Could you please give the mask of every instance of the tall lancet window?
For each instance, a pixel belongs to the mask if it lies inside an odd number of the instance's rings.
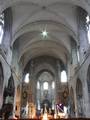
[[[28,72],[25,76],[24,82],[27,83],[29,83],[29,74]]]
[[[78,48],[77,50],[77,54],[78,62],[80,62],[80,56]]]
[[[43,88],[44,90],[48,90],[48,82],[44,82],[43,84]]]
[[[2,41],[4,33],[4,14],[1,14],[0,17],[0,44],[2,44]]]
[[[63,82],[63,83],[67,82],[67,75],[65,70],[64,69],[61,73],[61,82]]]
[[[37,85],[37,89],[40,89],[40,82],[38,80]]]
[[[86,20],[87,27],[87,31],[88,41],[90,45],[90,16],[87,15]]]
[[[55,89],[55,82],[53,80],[52,85],[52,89]]]

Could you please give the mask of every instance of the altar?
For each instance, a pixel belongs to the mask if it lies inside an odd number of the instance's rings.
[[[55,108],[53,111],[50,107],[49,108],[47,104],[43,104],[43,106],[39,111],[39,114],[37,114],[37,112],[38,110],[37,110],[35,105],[33,103],[29,103],[26,107],[26,108],[23,109],[23,112],[21,116],[22,116],[22,118],[26,119],[24,118],[36,119],[46,120],[55,119],[64,118],[68,118],[68,116],[67,111],[63,110],[66,108],[62,105],[64,104],[57,104],[56,103]]]

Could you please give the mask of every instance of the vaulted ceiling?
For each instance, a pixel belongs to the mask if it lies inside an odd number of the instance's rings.
[[[12,31],[12,35],[13,37],[11,45],[14,46],[15,42],[18,42],[18,47],[19,45],[18,52],[18,61],[20,61],[24,60],[24,64],[26,65],[28,61],[32,58],[44,55],[55,56],[53,57],[60,58],[65,64],[70,57],[71,51],[71,44],[70,42],[72,37],[74,41],[78,44],[78,33],[77,14],[77,7],[81,7],[87,11],[89,14],[90,12],[90,1],[88,0],[4,0],[0,0],[0,10],[1,12],[7,8],[11,6],[13,18]],[[47,38],[43,38],[41,34],[42,30],[44,30],[45,28],[48,33],[48,34]]]

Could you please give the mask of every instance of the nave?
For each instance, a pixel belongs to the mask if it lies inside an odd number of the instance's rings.
[[[56,119],[90,119],[90,0],[0,0],[0,119],[33,119],[47,120]]]

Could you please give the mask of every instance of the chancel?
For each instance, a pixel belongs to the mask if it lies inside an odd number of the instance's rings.
[[[0,119],[5,120],[12,119],[16,119],[20,120],[24,119],[43,120],[66,119],[90,119],[90,0],[0,0]]]

